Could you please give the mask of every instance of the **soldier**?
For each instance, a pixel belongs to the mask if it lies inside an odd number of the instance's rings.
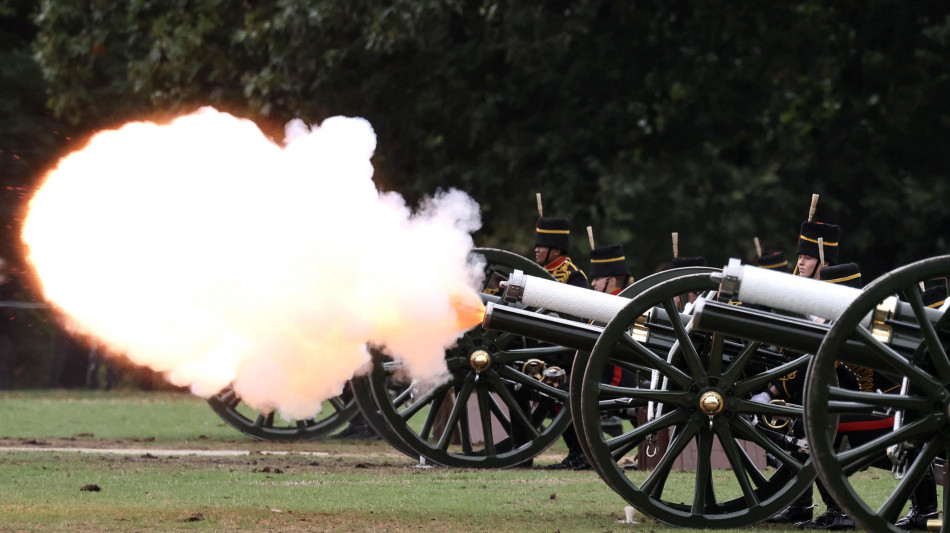
[[[756,256],[755,261],[755,265],[761,268],[778,271],[788,272],[788,262],[783,251],[778,251]]]
[[[793,274],[820,280],[819,274],[828,264],[836,261],[840,234],[840,226],[812,221],[817,199],[814,195],[809,219],[801,224],[797,248],[798,258]],[[801,369],[782,377],[777,384],[772,384],[769,389],[754,396],[752,400],[767,403],[777,398],[801,405],[804,386],[805,370]],[[812,521],[814,508],[811,488],[778,514],[765,521],[775,523],[804,524]],[[852,286],[861,286],[859,275],[843,281]],[[849,277],[860,270],[855,263],[841,269],[852,271],[849,275],[839,277]],[[836,524],[845,529],[853,529],[853,521],[850,527],[846,524]],[[830,516],[822,518],[822,524],[829,522]],[[802,428],[794,429],[802,436]],[[821,317],[810,317],[823,321]],[[835,274],[834,269],[829,274]]]
[[[569,248],[570,224],[567,219],[545,217],[538,218],[536,225],[535,257],[537,263],[542,266],[559,282],[583,288],[590,288],[586,274],[574,265],[569,256]],[[589,469],[590,465],[579,444],[577,434],[572,424],[564,433],[563,437],[568,448],[568,455],[560,462],[546,467],[552,469]],[[515,440],[519,440],[521,436],[516,436]],[[556,409],[564,406],[555,406]]]
[[[856,528],[853,520],[845,514],[820,482],[815,482],[816,487],[826,507],[826,511],[814,519],[809,518],[795,523],[795,528],[802,529],[848,530]],[[821,267],[823,263],[819,261],[815,266],[820,280],[860,289],[863,284],[859,266],[855,263]],[[839,428],[839,439],[848,431],[852,442],[866,442],[868,438],[881,435],[881,429],[878,419],[872,420],[864,416],[860,419],[846,420],[843,416]],[[867,370],[839,365],[836,370],[839,382],[843,387],[865,390],[875,390],[875,376],[869,375]],[[786,394],[791,393],[799,398],[804,388],[805,371],[798,371],[795,375],[782,378],[783,388]],[[807,501],[809,516],[813,508],[811,504],[812,494],[809,489],[796,503],[803,504]],[[877,384],[891,390],[894,384],[882,385],[879,377]],[[815,319],[821,322],[825,319]]]
[[[601,292],[613,295],[617,295],[635,281],[626,262],[623,246],[619,244],[613,244],[592,249],[590,256],[590,280],[592,289]],[[638,376],[615,365],[606,365],[602,382],[614,386],[636,387],[638,382]],[[609,417],[602,420],[601,424],[605,432],[615,437],[622,433],[622,420],[618,417]]]
[[[754,242],[756,250],[756,255],[752,262],[756,267],[772,270],[786,272],[788,271],[788,264],[784,252],[780,251],[775,251],[767,253],[763,253],[763,248],[758,237],[754,237]]]
[[[592,288],[597,291],[617,295],[634,281],[633,277],[626,262],[622,244],[615,244],[597,248],[591,251],[590,282]]]
[[[536,227],[535,258],[537,263],[545,268],[557,281],[579,287],[590,288],[586,274],[574,265],[569,256],[569,246],[570,224],[567,219],[544,217],[540,217],[537,222]]]
[[[818,273],[823,266],[836,264],[838,252],[838,244],[840,236],[840,227],[836,225],[810,221],[802,222],[798,245],[798,258],[794,273],[800,276],[809,278],[820,279]],[[818,246],[821,239],[822,245]]]

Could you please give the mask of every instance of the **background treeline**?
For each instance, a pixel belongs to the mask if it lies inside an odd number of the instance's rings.
[[[679,231],[682,255],[705,255],[713,266],[753,254],[753,236],[793,257],[799,223],[806,217],[811,193],[822,194],[816,219],[843,225],[842,261],[858,261],[869,278],[916,259],[949,252],[950,146],[950,5],[944,0],[899,1],[875,0],[762,2],[747,0],[538,1],[384,0],[44,0],[0,0],[0,160],[3,182],[3,256],[15,256],[22,205],[44,170],[67,150],[77,149],[90,132],[132,119],[162,119],[207,104],[252,119],[278,140],[288,119],[299,117],[313,123],[337,114],[364,116],[377,130],[376,179],[379,188],[400,191],[411,203],[439,188],[455,187],[470,193],[481,205],[485,224],[475,243],[530,254],[537,191],[544,196],[545,214],[574,220],[573,257],[586,268],[588,248],[584,227],[592,224],[599,243],[622,242],[635,276],[643,277],[671,257],[670,232]]]

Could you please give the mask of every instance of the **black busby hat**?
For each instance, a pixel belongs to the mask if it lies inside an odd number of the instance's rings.
[[[818,242],[819,238],[823,239],[824,257],[826,263],[833,264],[837,261],[840,235],[840,227],[836,225],[807,221],[802,223],[798,244],[798,255],[806,255],[817,258],[822,257],[819,251]]]
[[[615,244],[600,247],[591,251],[589,277],[593,278],[613,276],[632,276],[626,262],[622,244]]]
[[[677,268],[697,266],[707,266],[707,261],[705,257],[699,256],[692,257],[674,257],[671,262],[671,268]]]
[[[819,279],[825,281],[855,288],[860,288],[864,285],[861,278],[860,267],[855,263],[845,263],[845,264],[822,267],[819,273]]]
[[[568,220],[560,218],[540,217],[537,222],[536,227],[536,247],[542,246],[561,250],[566,253],[569,251],[569,246],[570,224]]]
[[[944,304],[948,296],[948,287],[946,278],[938,278],[933,280],[928,280],[924,282],[925,289],[922,294],[922,299],[925,306],[933,308],[939,308]]]
[[[773,270],[787,271],[788,263],[783,251],[778,251],[776,252],[769,253],[756,257],[755,262],[758,267]]]

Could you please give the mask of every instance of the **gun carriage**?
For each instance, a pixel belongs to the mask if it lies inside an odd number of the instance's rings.
[[[919,261],[885,274],[861,290],[838,291],[834,297],[823,298],[819,291],[829,288],[818,284],[807,297],[822,301],[824,316],[832,320],[808,363],[804,402],[804,425],[814,466],[820,479],[834,499],[858,524],[870,531],[902,531],[894,525],[915,489],[923,482],[944,486],[938,512],[947,510],[946,469],[947,450],[950,445],[950,361],[946,355],[950,344],[950,322],[947,303],[935,310],[924,305],[922,291],[923,282],[950,275],[950,255]],[[723,271],[723,292],[732,292],[744,301],[758,301],[800,312],[804,309],[796,299],[775,298],[773,289],[784,284],[763,272],[733,263]],[[779,328],[764,324],[762,315],[748,314],[741,318],[736,310],[711,301],[696,312],[695,327],[739,331],[769,343]],[[835,369],[841,364],[859,370],[864,374],[880,375],[901,385],[889,394],[879,390],[856,390],[837,381]],[[851,479],[855,472],[871,467],[891,468],[890,493],[883,497]],[[860,441],[843,439],[845,421],[861,418],[881,420],[888,429],[874,439]],[[947,524],[934,519],[927,526],[946,532]],[[931,476],[935,469],[938,473],[939,483]]]
[[[946,384],[950,379],[950,363],[946,363],[947,325],[943,312],[925,308],[921,302],[918,282],[950,273],[950,258],[935,258],[897,270],[861,291],[775,273],[759,277],[760,269],[745,267],[744,285],[735,281],[736,261],[720,275],[698,274],[679,276],[642,288],[627,302],[606,307],[606,326],[583,329],[546,316],[490,304],[483,326],[578,347],[571,384],[570,406],[593,466],[618,494],[646,514],[658,520],[683,527],[739,527],[767,519],[812,485],[818,471],[836,498],[858,523],[874,531],[890,527],[904,508],[911,492],[935,459],[943,458],[950,438]],[[850,414],[898,419],[890,434],[845,450],[835,447],[838,419]],[[836,385],[834,364],[860,365],[904,382],[900,395],[855,391]],[[848,475],[889,457],[900,480],[884,503],[865,499],[861,489],[848,483]],[[752,401],[752,395],[789,373],[808,372],[804,406]],[[637,447],[653,445],[654,436],[666,431],[669,440],[652,470],[625,470],[620,460]],[[633,407],[649,410],[647,421],[616,437],[605,434],[602,422],[606,414],[629,413]],[[652,371],[651,387],[618,387],[603,383],[604,370],[612,364],[633,372]],[[665,484],[687,454],[695,455],[695,480],[690,502]],[[531,277],[524,287],[509,288],[521,301],[560,310],[558,303],[534,299]],[[714,452],[724,454],[732,471],[729,480],[714,475],[710,458]],[[729,284],[738,285],[739,306],[716,302],[717,297],[730,299]],[[766,469],[755,459],[756,451],[771,455],[778,467]],[[833,321],[830,326],[787,314],[817,314]],[[681,304],[686,293],[695,294],[695,305]],[[570,299],[567,287],[551,298]],[[747,304],[772,307],[787,315],[752,307]],[[935,445],[919,441],[923,435],[932,439],[936,431]],[[589,354],[582,350],[596,336]],[[805,435],[792,429],[805,427]]]

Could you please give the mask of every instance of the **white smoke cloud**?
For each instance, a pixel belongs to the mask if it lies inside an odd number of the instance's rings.
[[[87,147],[64,158],[33,197],[22,236],[47,298],[63,311],[72,327],[94,336],[137,362],[166,373],[170,381],[207,397],[232,382],[245,403],[261,410],[277,409],[286,418],[303,418],[316,413],[322,400],[340,393],[345,382],[369,361],[365,343],[381,344],[404,361],[411,376],[435,381],[445,373],[444,350],[459,335],[458,303],[476,304],[480,270],[467,261],[474,233],[481,225],[478,205],[465,193],[455,190],[438,192],[413,212],[398,193],[378,193],[372,180],[376,138],[370,123],[360,118],[333,117],[312,128],[297,120],[287,124],[284,147],[272,143],[253,123],[207,108],[165,124],[135,123],[96,135]]]

